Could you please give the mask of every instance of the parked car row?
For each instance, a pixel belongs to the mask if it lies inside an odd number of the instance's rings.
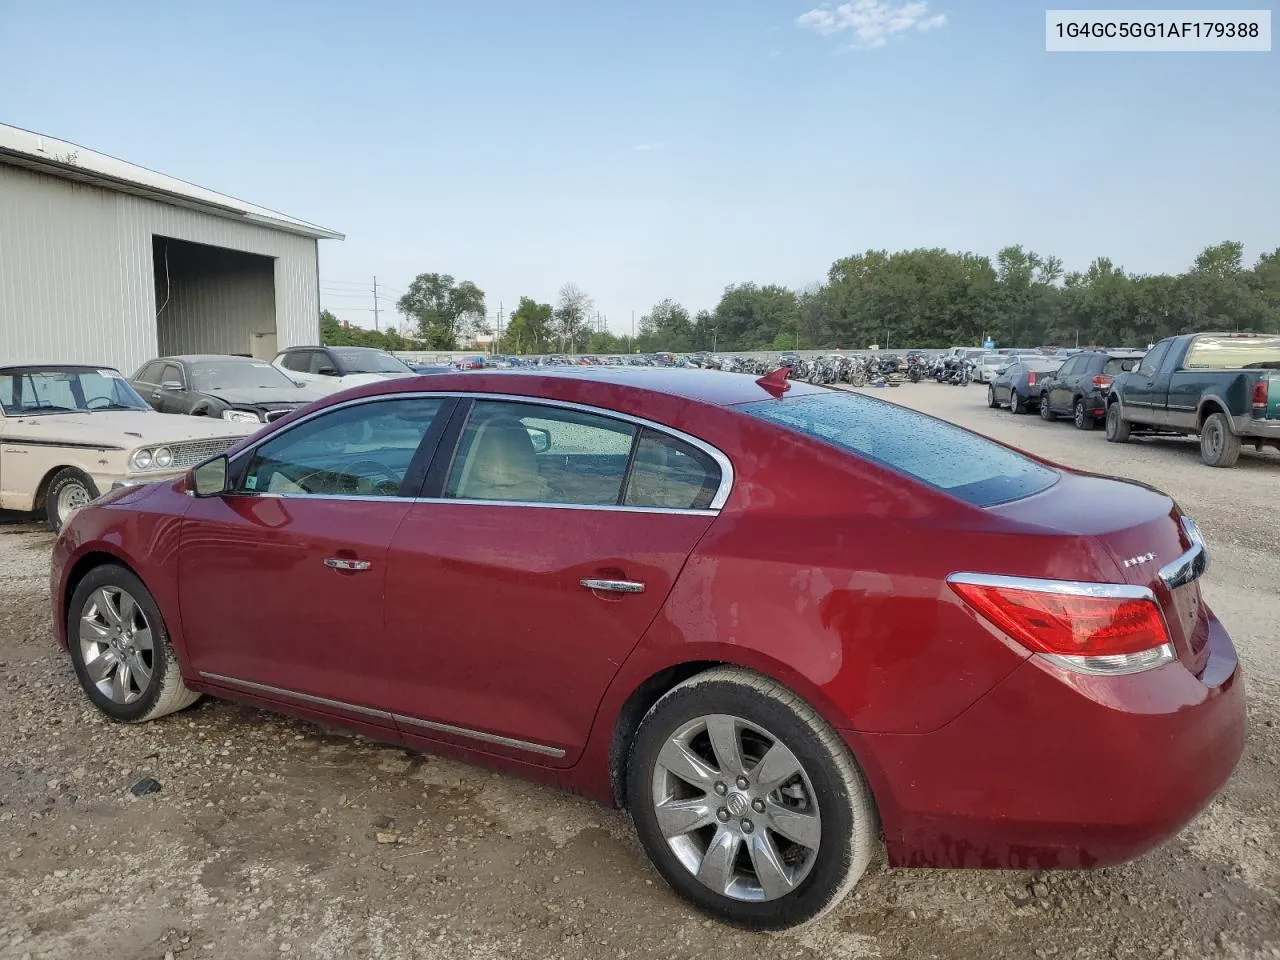
[[[1091,430],[1104,424],[1109,442],[1126,442],[1135,434],[1164,434],[1198,436],[1202,461],[1213,467],[1233,467],[1244,445],[1280,448],[1280,336],[1249,333],[1198,333],[1165,338],[1147,351],[1105,350],[1081,351],[1063,360],[1020,358],[992,380],[988,388],[988,407],[1008,406],[1015,415],[1035,408],[1045,422],[1069,417],[1078,429]]]

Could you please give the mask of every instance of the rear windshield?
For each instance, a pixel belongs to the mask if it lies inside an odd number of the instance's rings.
[[[1245,338],[1201,336],[1195,339],[1189,348],[1183,364],[1184,369],[1245,369],[1280,368],[1280,336],[1251,337]]]
[[[348,373],[411,373],[410,368],[400,360],[392,355],[376,349],[366,348],[331,349]]]
[[[1123,372],[1129,372],[1136,368],[1141,362],[1141,357],[1131,358],[1126,358],[1110,357],[1106,362],[1103,369],[1103,373],[1109,375],[1117,375]]]
[[[1013,451],[946,422],[888,402],[834,390],[822,393],[742,404],[735,408],[790,430],[813,437],[901,473],[978,507],[990,506],[1026,497],[1053,486],[1059,473]]]

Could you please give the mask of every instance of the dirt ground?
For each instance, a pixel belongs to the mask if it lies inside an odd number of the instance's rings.
[[[8,958],[452,958],[829,958],[1280,958],[1280,744],[1280,629],[1280,456],[1247,452],[1233,471],[1205,468],[1187,441],[1156,440],[1111,446],[1098,434],[985,409],[985,389],[909,384],[875,394],[919,407],[1069,465],[1136,478],[1166,489],[1200,522],[1214,557],[1203,591],[1234,637],[1246,666],[1251,725],[1245,756],[1224,793],[1178,837],[1134,864],[1088,873],[905,871],[874,864],[851,898],[821,923],[792,935],[749,935],[708,921],[678,900],[648,867],[624,814],[508,777],[327,731],[208,697],[186,712],[139,728],[110,724],[87,705],[68,662],[51,643],[47,597],[49,535],[21,520],[0,525],[0,956]],[[128,787],[145,775],[161,781],[162,791],[135,799]]]

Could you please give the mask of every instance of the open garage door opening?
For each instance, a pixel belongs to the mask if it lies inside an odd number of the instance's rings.
[[[277,352],[275,258],[154,235],[152,240],[155,282],[158,353],[162,356],[198,354],[241,354],[271,361]]]

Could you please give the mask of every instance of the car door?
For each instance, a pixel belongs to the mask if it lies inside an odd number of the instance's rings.
[[[1167,383],[1163,393],[1157,389],[1157,378],[1164,358],[1173,342],[1170,338],[1157,343],[1145,356],[1133,373],[1125,377],[1122,387],[1121,398],[1126,419],[1137,422],[1159,425],[1163,423],[1166,415]]]
[[[159,409],[161,375],[165,364],[159,360],[154,360],[144,365],[134,376],[130,382],[138,394],[154,408]]]
[[[699,442],[610,413],[543,401],[482,399],[460,411],[447,439],[428,479],[424,498],[414,503],[391,543],[386,599],[387,650],[391,658],[390,701],[406,740],[440,740],[543,763],[572,763],[582,748],[606,687],[660,609],[693,547],[712,523],[733,474],[724,456]]]
[[[454,400],[402,395],[388,398],[367,398],[327,409],[293,423],[232,461],[228,495],[194,499],[182,523],[179,557],[179,599],[187,654],[196,671],[208,682],[367,721],[385,706],[388,679],[382,622],[388,546],[421,483],[426,461],[444,426]]]
[[[1079,358],[1071,358],[1060,369],[1052,373],[1044,373],[1040,379],[1041,391],[1047,395],[1050,410],[1058,411],[1063,407],[1064,382],[1071,374],[1073,370],[1079,363]]]
[[[1013,379],[1023,370],[1021,363],[1010,363],[1003,374],[997,377],[993,384],[996,400],[1001,403],[1011,403]]]
[[[188,414],[191,408],[191,399],[186,375],[181,365],[174,362],[166,362],[161,369],[160,380],[152,395],[152,405],[161,412],[175,414]]]

